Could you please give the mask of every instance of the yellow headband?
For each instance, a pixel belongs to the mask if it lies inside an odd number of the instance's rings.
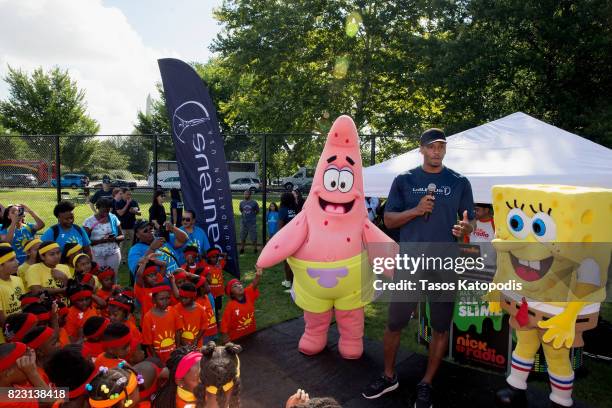
[[[25,245],[24,250],[25,251],[27,252],[29,250],[35,245],[43,242],[40,239],[36,238],[35,238],[31,240]]]
[[[73,255],[79,251],[82,250],[82,246],[78,244],[77,244],[66,253],[66,257],[69,257]]]
[[[42,255],[51,250],[60,248],[58,244],[57,243],[53,243],[48,245],[43,248],[40,248],[38,252],[39,252],[40,255]]]
[[[224,392],[227,392],[234,387],[234,380],[238,379],[240,376],[240,360],[236,354],[237,362],[237,373],[234,379],[228,382],[221,387],[222,388]],[[211,394],[217,394],[218,390],[219,389],[215,386],[206,386],[206,391]]]
[[[0,247],[7,247],[11,248],[12,247],[10,243],[6,242],[1,242],[0,245]]]
[[[0,264],[3,264],[8,261],[16,257],[16,253],[13,251],[10,252],[0,257]]]
[[[75,267],[77,262],[80,258],[85,257],[89,258],[89,256],[88,255],[84,253],[81,253],[79,254],[73,258],[72,262],[72,266]]]

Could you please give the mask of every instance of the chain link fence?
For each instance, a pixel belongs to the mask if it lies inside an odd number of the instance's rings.
[[[102,176],[110,176],[112,188],[130,188],[143,216],[147,218],[155,189],[169,190],[181,187],[171,135],[131,135],[19,136],[0,136],[0,141],[4,154],[0,162],[0,206],[5,207],[11,204],[26,204],[49,225],[54,224],[53,207],[61,200],[69,200],[75,204],[75,222],[81,224],[93,211],[89,203],[91,196],[102,187]],[[325,135],[298,133],[233,133],[223,135],[230,182],[235,201],[235,213],[239,214],[237,206],[245,190],[251,190],[254,198],[267,208],[272,201],[278,205],[282,192],[297,189],[306,197],[310,188],[314,171],[325,141]],[[369,165],[414,147],[417,140],[401,136],[381,135],[361,135],[363,164]],[[170,216],[170,195],[167,194],[165,206]]]

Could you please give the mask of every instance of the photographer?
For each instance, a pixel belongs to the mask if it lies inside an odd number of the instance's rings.
[[[26,260],[26,254],[23,245],[28,241],[35,237],[37,231],[41,230],[45,225],[44,221],[32,210],[24,203],[19,205],[11,205],[5,208],[3,215],[2,229],[0,231],[0,239],[7,242],[11,243],[16,253],[18,263],[21,264]],[[37,224],[27,223],[24,222],[26,214],[30,214]]]
[[[110,212],[113,207],[113,202],[111,198],[107,197],[102,197],[95,204],[97,211],[94,215],[88,218],[84,221],[83,226],[90,237],[91,241],[93,260],[101,267],[107,266],[117,272],[121,261],[121,255],[119,243],[123,241],[124,237],[121,227],[121,223],[117,217]]]
[[[185,232],[168,222],[166,222],[160,231],[155,230],[153,223],[145,220],[138,220],[135,225],[135,242],[128,254],[128,265],[131,276],[132,283],[140,261],[153,253],[158,254],[158,259],[163,260],[167,265],[167,271],[172,272],[180,267],[177,261],[178,257],[175,250],[183,246],[188,241],[188,236]]]

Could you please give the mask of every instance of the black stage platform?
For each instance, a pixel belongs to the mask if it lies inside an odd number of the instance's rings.
[[[308,358],[297,351],[297,344],[303,330],[304,323],[301,318],[284,322],[260,331],[238,343],[245,348],[241,354],[242,406],[246,408],[281,408],[285,406],[286,399],[299,388],[306,390],[311,397],[331,396],[337,399],[344,408],[413,407],[416,385],[423,375],[427,361],[425,356],[413,353],[399,352],[397,367],[400,383],[400,389],[375,400],[366,400],[361,395],[361,391],[374,377],[382,372],[383,358],[382,343],[366,339],[364,356],[359,360],[348,361],[341,358],[337,349],[338,334],[335,326],[331,326],[328,346],[321,354]],[[442,408],[465,407],[492,408],[495,390],[505,385],[505,379],[500,376],[444,362],[434,384],[435,395],[434,406]],[[548,391],[531,387],[528,392],[529,408],[544,408],[549,406]],[[575,401],[574,408],[588,408],[583,404]]]

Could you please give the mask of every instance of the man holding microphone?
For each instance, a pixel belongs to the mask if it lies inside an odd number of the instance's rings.
[[[425,246],[439,247],[446,243],[452,244],[472,232],[474,215],[472,189],[467,178],[446,167],[442,164],[446,151],[446,137],[442,130],[433,128],[426,131],[420,136],[420,151],[423,156],[423,164],[396,177],[389,193],[384,218],[386,227],[400,229],[400,243],[421,243]],[[399,385],[395,369],[396,356],[400,343],[401,330],[408,325],[411,317],[417,306],[417,302],[397,301],[390,302],[387,327],[384,336],[384,373],[365,389],[362,395],[368,399],[378,398],[387,392],[397,389]],[[429,299],[430,323],[433,330],[426,372],[422,380],[417,386],[416,408],[432,408],[432,381],[448,349],[449,332],[454,306],[453,302],[434,302]],[[396,271],[396,280],[402,279],[401,273],[410,273],[406,271]],[[455,276],[447,276],[450,282]],[[420,256],[421,252],[409,255]]]

